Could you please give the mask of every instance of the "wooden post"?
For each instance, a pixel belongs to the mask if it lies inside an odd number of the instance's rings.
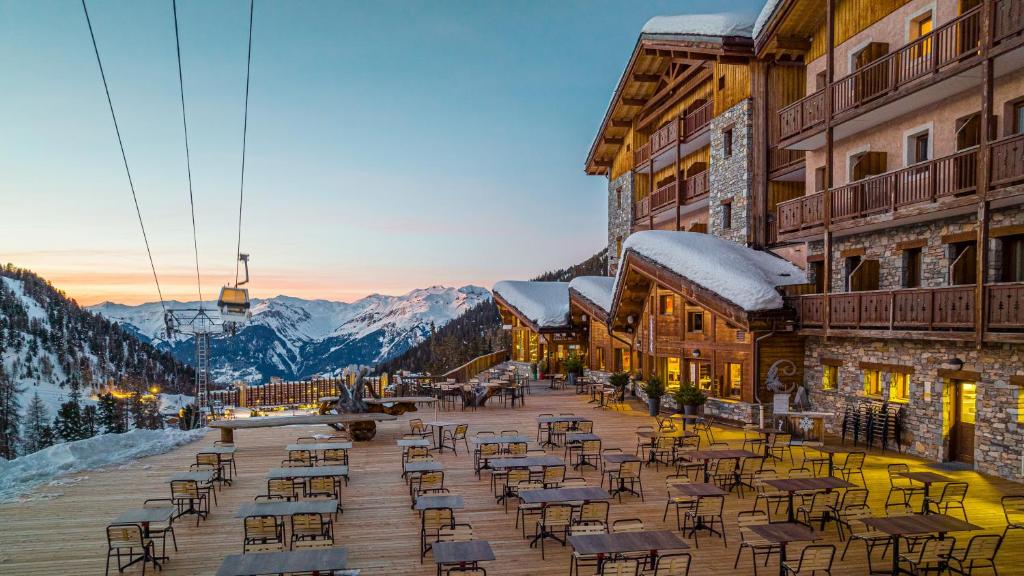
[[[832,266],[831,195],[830,191],[833,185],[834,149],[834,133],[832,125],[832,85],[834,77],[834,28],[835,0],[827,0],[826,7],[826,28],[827,32],[826,61],[825,111],[826,125],[825,179],[823,195],[824,219],[824,260],[823,267],[825,275],[824,281],[823,308],[822,312],[824,336],[827,340],[830,330],[830,301]]]
[[[749,157],[752,165],[751,205],[749,209],[750,220],[748,224],[747,241],[755,248],[764,248],[768,243],[768,164],[768,150],[774,143],[770,142],[769,119],[768,86],[769,63],[761,60],[752,60],[750,64],[751,68],[753,118],[752,123],[753,139],[754,145]]]
[[[675,184],[676,188],[675,201],[675,223],[674,230],[680,231],[681,205],[684,198],[683,184],[681,180],[680,167],[679,165],[681,161],[680,152],[680,142],[685,122],[682,116],[676,120],[677,124],[677,137],[674,146],[674,154],[675,158],[674,165]]]
[[[979,200],[977,215],[976,271],[975,298],[975,344],[978,349],[982,347],[985,331],[986,307],[985,288],[988,264],[988,247],[990,216],[988,197],[991,173],[991,143],[994,138],[993,92],[994,78],[993,68],[994,64],[990,52],[993,39],[994,17],[994,3],[990,0],[985,0],[981,15],[981,52],[984,59],[982,63],[983,73],[981,111],[981,139],[977,160],[977,195]]]

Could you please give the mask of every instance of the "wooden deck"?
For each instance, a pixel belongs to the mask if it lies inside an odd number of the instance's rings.
[[[13,575],[102,574],[105,550],[104,527],[123,510],[140,506],[145,497],[166,497],[168,489],[164,480],[169,473],[188,468],[199,448],[212,445],[218,434],[214,430],[202,441],[113,470],[85,472],[58,486],[43,487],[26,502],[0,505],[0,573]],[[349,550],[349,565],[368,574],[435,574],[430,555],[422,566],[418,560],[418,514],[411,509],[400,466],[400,450],[394,442],[407,427],[408,417],[426,418],[426,411],[401,417],[398,422],[381,422],[375,440],[356,444],[351,453],[351,485],[343,489],[344,512],[336,525],[337,542]],[[214,574],[225,555],[241,553],[242,521],[233,517],[238,508],[265,490],[265,474],[285,457],[285,446],[299,436],[329,432],[325,426],[248,429],[236,452],[239,474],[234,485],[218,492],[219,504],[198,528],[189,516],[175,523],[180,549],[165,566],[162,575]],[[439,459],[446,465],[446,486],[465,497],[465,509],[456,513],[456,520],[473,524],[477,537],[491,541],[497,560],[483,564],[492,575],[568,575],[570,548],[548,546],[546,561],[519,536],[513,513],[506,515],[490,495],[488,480],[475,478],[470,458],[461,446],[458,457],[447,452]],[[538,413],[576,412],[592,418],[605,447],[621,447],[632,453],[637,425],[654,423],[637,406],[627,411],[598,410],[570,390],[552,392],[537,385],[523,408],[486,407],[475,411],[445,413],[443,419],[469,423],[470,431],[515,429],[533,437]],[[953,478],[971,482],[967,505],[970,521],[991,531],[1002,531],[1003,519],[998,500],[1002,494],[1024,492],[1022,485],[969,472],[941,472]],[[753,497],[727,496],[726,515],[729,545],[702,535],[699,550],[694,550],[693,576],[731,570],[739,542],[735,519],[737,511],[751,508]],[[611,519],[640,517],[651,530],[675,529],[673,521],[661,522],[666,494],[663,482],[668,470],[650,467],[643,470],[646,504],[631,496],[611,505]],[[898,459],[893,453],[870,453],[866,473],[873,508],[880,512],[889,487],[884,466]],[[1017,533],[1003,546],[999,559],[1000,574],[1024,574],[1024,534]],[[854,546],[844,562],[836,561],[834,575],[867,573],[863,547]],[[745,554],[735,575],[753,574],[749,556]],[[738,448],[740,435],[735,429],[718,434]],[[824,541],[840,544],[832,527],[824,534]],[[925,470],[925,463],[901,456],[915,469]],[[777,574],[775,558],[760,574]],[[596,484],[599,474],[589,469],[582,474]],[[139,574],[136,565],[125,573]],[[42,494],[61,494],[47,500]],[[562,456],[561,448],[550,453]]]

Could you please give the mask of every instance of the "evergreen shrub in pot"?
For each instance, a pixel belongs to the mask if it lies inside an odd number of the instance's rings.
[[[701,391],[691,384],[686,384],[681,386],[674,394],[674,399],[684,414],[691,415],[698,413],[698,408],[706,402],[707,398]]]
[[[657,416],[660,411],[661,400],[667,391],[664,383],[658,376],[651,376],[646,382],[642,384],[642,388],[648,398],[649,416]]]

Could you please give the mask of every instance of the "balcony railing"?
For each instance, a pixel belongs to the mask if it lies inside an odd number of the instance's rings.
[[[925,35],[843,77],[836,80],[829,86],[832,98],[831,113],[837,115],[860,107],[929,75],[948,68],[977,53],[982,40],[981,19],[982,6],[978,6]],[[824,88],[779,110],[780,138],[786,139],[823,125],[826,115]],[[1024,29],[1024,9],[1019,0],[998,0],[995,7],[994,38],[996,42]]]
[[[816,192],[816,193],[782,202],[777,205],[778,221],[778,230],[781,234],[824,225],[824,192]]]
[[[654,132],[647,141],[634,151],[634,166],[640,166],[672,146],[691,139],[708,126],[713,115],[713,101],[708,101],[684,116],[674,119]]]
[[[668,206],[674,205],[677,195],[677,183],[673,182],[657,188],[653,194],[644,197],[634,203],[634,220],[638,221],[657,213]],[[680,201],[684,204],[699,200],[708,194],[708,171],[706,170],[683,180],[683,195]]]
[[[805,152],[801,150],[794,150],[775,147],[769,148],[768,165],[768,170],[773,173],[782,170],[798,166],[804,162]]]
[[[684,180],[684,202],[690,202],[701,198],[708,194],[709,190],[708,181],[708,171],[706,170]]]
[[[634,203],[634,220],[638,220],[646,218],[650,215],[650,204],[651,196],[645,196]]]
[[[676,198],[676,182],[671,183],[658,188],[652,196],[651,208],[653,211],[657,211],[661,208],[674,202]]]
[[[898,330],[973,330],[975,326],[975,304],[974,285],[936,288],[918,288],[829,294],[829,327],[845,329]],[[987,302],[986,329],[993,332],[1024,330],[1024,283],[989,284],[985,288]],[[824,323],[824,297],[820,294],[800,296],[799,308],[801,325],[807,327],[821,327]]]
[[[990,185],[994,188],[1015,184],[1024,180],[1024,134],[1018,134],[995,141],[991,147],[991,172]]]

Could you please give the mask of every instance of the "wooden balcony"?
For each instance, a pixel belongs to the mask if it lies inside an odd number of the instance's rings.
[[[912,85],[915,90],[930,78],[936,83],[956,72],[956,68],[973,66],[979,61],[970,57],[978,55],[978,48],[983,39],[983,32],[981,28],[983,6],[978,6],[924,35],[847,75],[835,80],[827,88],[831,96],[831,110],[826,109],[825,89],[821,89],[779,110],[780,142],[822,129],[828,112],[842,120],[885,96],[895,94]],[[1024,29],[1024,7],[1019,0],[995,0],[993,40],[996,44]]]
[[[654,132],[647,141],[634,151],[634,168],[645,164],[653,158],[682,143],[690,140],[707,129],[713,116],[714,107],[712,101],[708,101],[689,113],[674,119]]]
[[[839,293],[829,294],[829,325],[831,329],[928,331],[975,331],[975,285]],[[986,309],[986,332],[1024,332],[1024,283],[999,283],[985,285]],[[798,308],[802,328],[820,328],[824,326],[824,295],[817,294],[800,296]]]
[[[768,163],[768,170],[770,175],[782,174],[790,172],[802,166],[805,160],[805,152],[801,150],[794,150],[775,147],[769,148]]]
[[[653,194],[644,197],[634,203],[634,221],[638,223],[645,219],[658,214],[667,208],[675,206],[677,195],[677,182],[672,182],[656,189]],[[681,198],[682,205],[698,201],[705,197],[709,193],[708,182],[708,171],[705,170],[683,181],[683,194]]]

